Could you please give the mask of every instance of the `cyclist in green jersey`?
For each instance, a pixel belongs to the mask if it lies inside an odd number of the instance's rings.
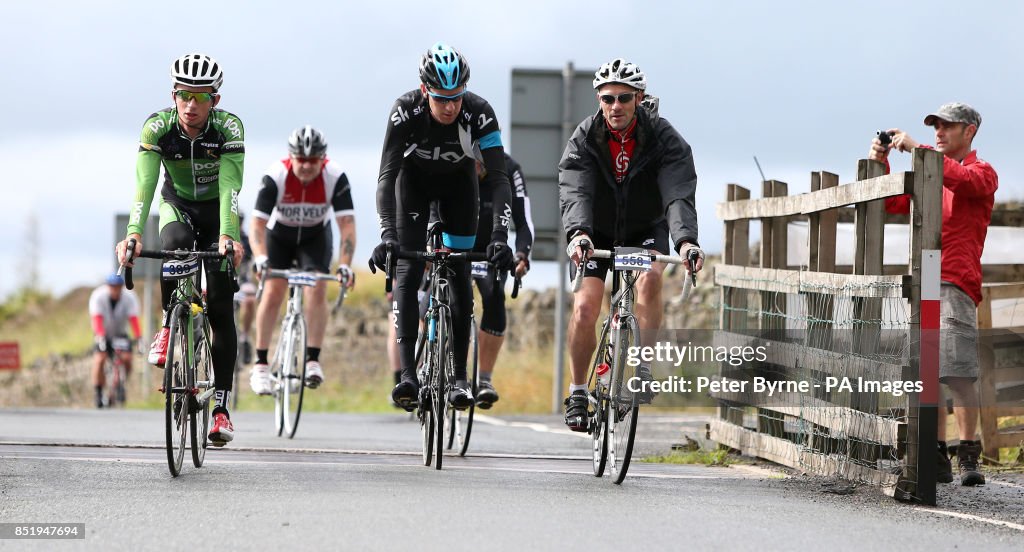
[[[125,266],[129,239],[136,239],[135,256],[143,249],[141,238],[163,165],[164,177],[158,202],[161,249],[193,249],[227,251],[229,245],[233,250],[233,264],[237,267],[243,255],[237,204],[237,196],[242,184],[244,153],[243,125],[236,115],[216,108],[220,101],[219,89],[223,82],[223,73],[218,63],[206,54],[192,53],[179,58],[171,65],[172,97],[174,106],[150,115],[143,126],[136,166],[136,195],[130,213],[126,239],[115,246],[119,261]],[[231,390],[237,343],[233,311],[233,293],[225,262],[204,263],[209,320],[213,335],[211,346],[216,388],[210,439],[215,446],[222,446],[233,439],[234,430],[227,407]],[[162,367],[166,357],[168,334],[167,308],[175,286],[173,281],[161,281],[164,324],[155,337],[149,356],[150,363]]]

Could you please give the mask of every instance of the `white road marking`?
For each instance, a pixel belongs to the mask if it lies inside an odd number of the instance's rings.
[[[938,514],[957,518],[986,523],[994,525],[1001,526],[1020,531],[1024,531],[1024,525],[995,519],[987,518],[971,514],[943,510],[931,508],[918,508],[921,511]]]

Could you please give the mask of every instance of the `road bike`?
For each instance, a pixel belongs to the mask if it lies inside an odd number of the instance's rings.
[[[450,287],[455,275],[450,264],[488,260],[486,254],[477,252],[453,252],[443,245],[443,226],[439,221],[428,224],[428,251],[416,252],[395,250],[389,247],[386,258],[386,291],[391,292],[395,261],[399,259],[430,262],[429,281],[429,299],[422,332],[424,336],[418,355],[422,360],[417,362],[417,374],[420,389],[415,414],[421,426],[423,463],[427,467],[433,462],[435,469],[441,470],[443,464],[444,426],[451,413],[447,398],[448,393],[455,385],[453,339]]]
[[[127,368],[123,357],[123,353],[131,351],[131,341],[125,337],[116,337],[106,341],[105,352],[106,358],[103,365],[104,379],[106,388],[103,399],[104,408],[109,408],[119,406],[123,407],[126,401],[126,388]]]
[[[232,263],[233,251],[230,243],[225,254],[212,251],[180,250],[142,251],[137,257],[163,260],[160,273],[163,279],[177,281],[167,312],[165,326],[169,328],[168,346],[164,368],[164,381],[159,391],[165,395],[165,432],[168,467],[173,477],[180,475],[187,443],[191,439],[191,454],[194,467],[202,467],[209,444],[208,433],[210,420],[211,400],[215,392],[215,381],[211,351],[212,337],[205,294],[202,287],[202,264],[220,262],[226,264],[235,292],[238,288]],[[131,267],[124,267],[125,286],[130,290],[134,287]],[[135,244],[134,238],[128,242],[128,263],[132,260]]]
[[[584,252],[577,265],[573,288],[574,293],[580,289],[587,258],[612,259],[614,271],[609,312],[601,327],[597,346],[587,380],[590,402],[588,431],[592,437],[593,474],[601,478],[607,466],[615,484],[621,484],[628,470],[633,449],[640,403],[640,393],[630,392],[629,380],[638,379],[637,366],[630,366],[628,351],[640,346],[641,336],[639,326],[634,310],[637,279],[641,273],[650,271],[654,262],[673,264],[689,263],[690,278],[685,279],[683,289],[684,299],[696,280],[695,266],[699,253],[693,250],[687,260],[672,256],[653,253],[641,248],[617,247],[612,250],[592,250],[588,241],[584,240],[580,245]]]
[[[266,279],[287,279],[289,294],[286,313],[281,326],[277,346],[269,368],[272,393],[275,401],[274,423],[277,436],[295,437],[302,409],[306,377],[307,330],[304,312],[304,288],[316,286],[318,281],[331,281],[339,283],[337,276],[294,269],[266,269],[262,270],[256,296],[256,303],[260,302]],[[347,290],[347,286],[342,286],[331,312],[333,316],[342,305]]]
[[[475,400],[465,412],[450,408],[448,425],[449,429],[448,443],[446,448],[451,451],[457,443],[459,456],[465,456],[470,442],[476,405]],[[478,329],[475,314],[471,316],[470,333],[470,358],[467,368],[468,381],[472,395],[476,397],[478,392],[479,376],[479,354]],[[471,274],[474,279],[495,278],[491,271],[492,264],[486,261],[472,262]],[[517,298],[519,289],[521,285],[521,278],[515,277],[511,295],[513,299]],[[421,350],[423,332],[419,334],[417,344],[417,351]],[[417,358],[417,366],[419,366],[420,358],[418,353]]]

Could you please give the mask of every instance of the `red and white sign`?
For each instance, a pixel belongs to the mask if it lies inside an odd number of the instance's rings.
[[[0,370],[16,370],[20,369],[20,359],[19,346],[17,342],[0,342]]]

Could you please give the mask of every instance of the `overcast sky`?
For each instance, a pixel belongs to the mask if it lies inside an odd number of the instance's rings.
[[[396,97],[416,86],[419,56],[436,40],[446,41],[465,53],[472,68],[471,89],[492,102],[508,141],[510,74],[513,67],[559,68],[571,59],[577,67],[594,67],[617,56],[627,57],[647,72],[650,90],[662,98],[661,111],[692,145],[699,179],[698,194],[702,243],[708,251],[720,251],[723,225],[714,218],[714,204],[723,199],[726,182],[736,182],[760,192],[759,177],[751,156],[758,155],[767,176],[789,182],[791,193],[807,192],[811,170],[830,170],[849,183],[877,128],[900,127],[927,144],[934,140],[922,117],[947,100],[972,103],[985,118],[975,145],[1001,176],[997,200],[1022,199],[1024,164],[1014,129],[1020,129],[1024,6],[1018,3],[906,2],[901,3],[763,2],[478,2],[218,2],[205,4],[137,2],[4,2],[0,10],[0,105],[4,106],[0,137],[6,208],[0,222],[0,298],[23,281],[24,236],[30,212],[41,220],[41,286],[60,292],[74,285],[95,284],[112,268],[113,215],[129,208],[134,188],[134,162],[142,123],[150,113],[170,105],[168,67],[173,59],[192,50],[211,54],[226,70],[221,107],[239,115],[245,124],[247,155],[241,206],[250,212],[262,172],[284,154],[287,134],[306,122],[323,129],[330,143],[329,155],[344,166],[356,191],[359,266],[378,240],[374,200],[381,144],[390,106]],[[532,283],[539,288],[553,283],[553,269],[540,267]],[[893,168],[908,170],[907,155],[900,155]]]

